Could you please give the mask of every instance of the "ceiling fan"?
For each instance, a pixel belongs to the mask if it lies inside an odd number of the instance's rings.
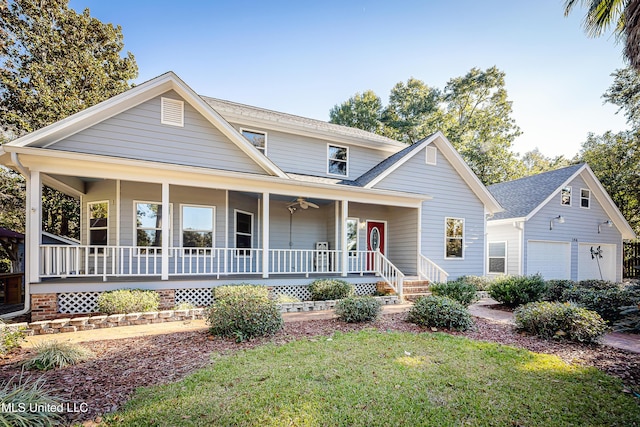
[[[292,208],[296,206],[297,205],[302,209],[307,209],[310,207],[314,208],[318,208],[320,207],[316,204],[307,200],[303,197],[298,197],[295,201],[291,203],[286,207],[291,208]]]

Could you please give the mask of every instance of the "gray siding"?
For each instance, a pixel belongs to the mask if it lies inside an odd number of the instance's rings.
[[[342,177],[327,174],[328,156],[328,142],[321,139],[270,130],[265,130],[251,124],[233,124],[237,129],[244,128],[267,133],[267,157],[286,172],[317,176],[323,176],[335,178]],[[334,145],[348,147],[348,175],[344,179],[354,180],[389,156],[391,153],[374,149],[345,144],[330,143]]]
[[[184,127],[160,124],[161,97],[156,97],[54,144],[52,149],[177,164],[260,174],[267,173],[185,101]],[[174,99],[181,99],[174,91],[162,95]]]
[[[488,221],[487,228],[487,239],[488,243],[495,242],[506,242],[506,253],[507,257],[506,264],[506,274],[511,275],[521,275],[520,267],[521,243],[519,237],[520,231],[512,223],[496,225]],[[487,261],[487,275],[494,276],[497,274],[490,274],[488,267],[488,258]]]
[[[109,203],[108,222],[108,245],[116,245],[117,239],[117,220],[116,181],[105,181],[91,182],[86,184],[86,194],[82,196],[81,211],[81,228],[80,240],[83,245],[89,245],[88,232],[88,225],[89,221],[88,212],[88,204],[92,202],[101,202],[106,201]]]
[[[590,209],[580,207],[580,188],[589,188],[579,175],[569,184],[572,188],[572,206],[561,206],[559,192],[526,223],[524,236],[525,240],[524,269],[524,274],[532,274],[526,271],[527,241],[534,240],[565,242],[571,242],[571,280],[576,280],[578,276],[578,244],[582,242],[594,244],[616,244],[616,280],[620,281],[622,274],[622,240],[621,233],[614,227],[602,227],[602,232],[598,234],[598,224],[609,219],[602,206],[592,193]],[[549,230],[550,220],[561,214],[565,219],[563,225],[554,220],[553,230]]]
[[[485,259],[484,216],[484,207],[482,203],[438,149],[436,165],[427,165],[425,159],[425,150],[422,149],[374,187],[377,188],[426,194],[434,198],[422,204],[422,227],[421,246],[422,254],[429,258],[450,274],[448,279],[452,280],[462,275],[483,275]],[[448,217],[464,219],[464,259],[445,259],[445,219]]]
[[[283,202],[273,201],[270,205],[270,228],[269,243],[271,249],[306,249],[310,250],[315,249],[316,242],[333,242],[334,229],[328,227],[331,218],[335,218],[335,211],[333,205],[323,205],[318,209],[310,208],[305,210],[301,209],[296,210],[292,215],[287,208],[288,202]],[[289,246],[289,226],[291,220],[291,240],[292,246]],[[330,244],[330,249],[336,249],[335,244]]]

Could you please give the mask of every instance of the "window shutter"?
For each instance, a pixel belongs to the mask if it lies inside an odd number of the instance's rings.
[[[183,101],[163,97],[161,100],[161,123],[164,124],[183,127],[184,125],[184,105]]]
[[[433,146],[427,146],[426,149],[426,164],[431,165],[436,165],[437,163],[437,148]]]

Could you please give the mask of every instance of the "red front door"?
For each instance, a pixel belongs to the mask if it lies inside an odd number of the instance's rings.
[[[385,223],[381,222],[371,221],[367,221],[367,251],[375,251],[379,250],[383,255],[385,252]],[[367,267],[371,271],[374,267],[374,256],[368,256]]]

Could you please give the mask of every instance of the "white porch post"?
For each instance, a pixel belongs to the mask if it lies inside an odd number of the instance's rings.
[[[26,229],[28,238],[26,242],[26,259],[28,276],[26,278],[27,283],[35,283],[40,282],[40,251],[42,224],[42,193],[41,176],[39,171],[31,171],[27,187],[27,214]]]
[[[262,278],[269,278],[269,234],[270,212],[269,208],[270,204],[270,194],[266,192],[262,195],[262,241]]]
[[[169,245],[171,237],[170,234],[170,200],[169,183],[163,181],[162,186],[162,199],[161,203],[162,209],[161,232],[162,239],[161,268],[161,280],[168,280],[169,268]]]
[[[341,257],[342,269],[341,276],[345,278],[348,274],[348,266],[347,233],[348,204],[348,201],[344,200],[341,203],[340,225],[341,233],[340,237]]]

